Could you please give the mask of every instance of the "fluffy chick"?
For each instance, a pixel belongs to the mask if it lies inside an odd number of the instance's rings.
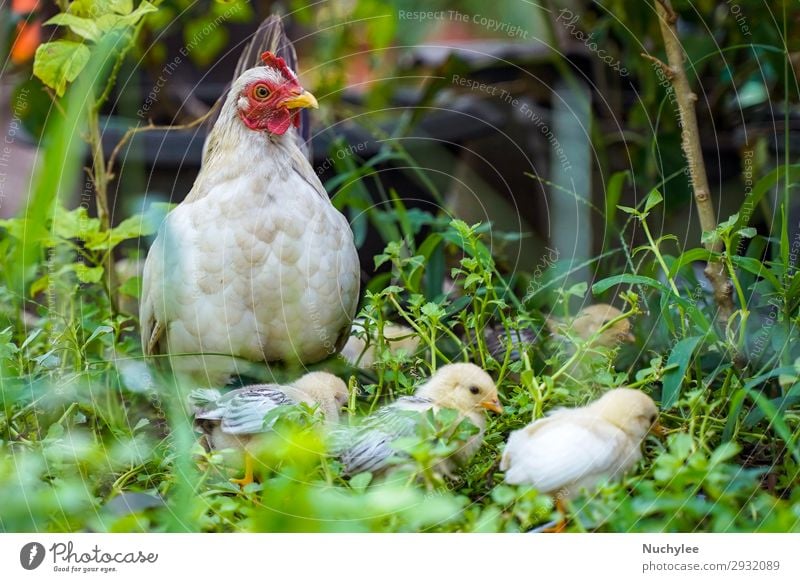
[[[603,326],[622,315],[620,310],[608,304],[601,303],[586,307],[570,320],[554,317],[548,317],[545,322],[548,330],[554,337],[566,341],[568,336],[588,342],[592,348],[604,348],[613,349],[624,343],[633,343],[636,339],[632,331],[631,323],[627,318],[619,321],[600,333]],[[511,360],[519,360],[522,353],[532,348],[539,338],[537,332],[529,327],[522,327],[507,334],[502,324],[487,328],[484,333],[488,350],[497,359],[503,359],[510,342]]]
[[[658,409],[650,397],[636,389],[621,388],[610,391],[589,405],[572,409],[558,409],[510,435],[502,457],[500,468],[506,472],[505,481],[510,484],[527,484],[544,493],[568,500],[583,488],[591,488],[603,479],[616,477],[628,470],[641,458],[640,446],[647,433],[657,428]]]
[[[623,343],[633,343],[636,339],[631,330],[632,326],[628,319],[619,320],[608,328],[601,332],[601,328],[622,315],[620,310],[608,304],[600,303],[583,308],[571,321],[567,322],[557,318],[551,318],[547,320],[548,329],[557,337],[564,337],[564,330],[567,330],[569,334],[585,341],[591,341],[591,347],[614,348]]]
[[[346,384],[336,376],[323,372],[311,372],[288,385],[260,384],[243,387],[223,394],[214,389],[196,389],[190,395],[190,402],[194,409],[197,426],[205,433],[209,446],[213,449],[235,449],[245,451],[245,474],[243,478],[231,481],[243,486],[253,482],[253,460],[248,450],[248,446],[255,435],[270,432],[272,423],[265,427],[264,418],[269,412],[279,406],[305,403],[319,410],[328,424],[337,423],[340,409],[348,400],[348,392]]]
[[[376,363],[378,356],[376,352],[377,344],[377,330],[375,330],[368,339],[354,335],[350,337],[342,350],[341,354],[351,365],[363,368],[371,368]],[[383,328],[383,335],[388,351],[393,355],[398,356],[402,354],[411,355],[418,351],[421,341],[414,330],[401,324],[393,323],[386,323]],[[363,320],[354,322],[352,331],[364,328]]]
[[[362,425],[354,429],[342,430],[334,439],[334,448],[343,462],[346,474],[351,475],[369,471],[376,474],[388,469],[392,457],[396,456],[395,444],[397,440],[415,434],[419,421],[428,410],[454,409],[480,430],[462,444],[452,459],[446,459],[436,470],[449,475],[455,464],[461,464],[470,458],[481,446],[486,425],[485,409],[499,413],[503,411],[494,382],[484,370],[474,364],[460,363],[443,366],[424,384],[418,388],[413,396],[402,397],[365,419]]]

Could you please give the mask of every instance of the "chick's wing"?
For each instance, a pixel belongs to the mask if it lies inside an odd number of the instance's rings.
[[[545,419],[512,434],[505,450],[501,467],[507,471],[506,481],[513,484],[529,484],[543,492],[556,492],[561,489],[574,487],[616,472],[628,448],[624,433],[615,427],[591,417],[573,417],[559,415]]]
[[[334,436],[335,447],[345,467],[345,472],[350,475],[366,472],[377,472],[386,467],[390,459],[396,452],[392,445],[398,439],[414,435],[420,418],[420,413],[430,409],[433,403],[428,398],[410,397],[402,397],[392,404],[381,409],[366,419],[362,425],[353,429],[344,429]]]
[[[256,434],[265,431],[264,420],[267,413],[279,406],[292,404],[296,403],[286,395],[278,385],[269,384],[253,386],[237,389],[227,393],[218,401],[218,408],[222,409],[221,420],[221,428],[224,433],[236,435],[249,434]]]

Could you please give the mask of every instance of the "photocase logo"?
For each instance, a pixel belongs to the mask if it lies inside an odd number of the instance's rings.
[[[20,562],[23,568],[27,570],[33,570],[40,566],[45,557],[45,549],[43,545],[37,542],[30,542],[23,546],[20,552]]]

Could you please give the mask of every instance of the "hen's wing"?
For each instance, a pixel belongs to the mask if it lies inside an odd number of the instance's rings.
[[[363,425],[349,430],[343,429],[334,436],[335,447],[345,468],[345,474],[352,475],[369,471],[375,473],[385,468],[396,451],[392,445],[396,440],[414,434],[422,412],[431,408],[434,404],[430,399],[410,396],[401,398],[392,404],[381,409],[366,419]]]
[[[155,355],[160,353],[160,345],[165,329],[165,322],[161,322],[157,316],[156,311],[157,306],[163,301],[161,290],[158,285],[163,285],[163,255],[161,237],[157,237],[147,255],[142,274],[142,285],[140,305],[140,320],[142,348],[145,355]]]

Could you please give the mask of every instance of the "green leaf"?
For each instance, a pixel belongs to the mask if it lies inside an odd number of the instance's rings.
[[[441,235],[437,233],[431,233],[417,249],[417,254],[424,259],[425,269],[415,271],[410,278],[410,287],[411,291],[419,289],[420,284],[423,273],[426,273],[431,267],[431,257],[435,250],[441,245],[442,239]],[[434,266],[437,266],[434,262]]]
[[[644,210],[645,214],[658,205],[663,201],[663,197],[658,190],[653,189],[650,193],[646,201]]]
[[[87,18],[96,19],[111,11],[114,0],[75,0],[69,4],[68,13]],[[132,0],[126,0],[130,2],[132,10]]]
[[[126,15],[131,13],[133,9],[133,0],[105,0],[111,10],[118,13],[122,15]]]
[[[349,484],[351,488],[357,491],[364,491],[369,484],[372,480],[372,473],[368,472],[356,474],[350,479]]]
[[[730,441],[733,436],[742,406],[747,392],[743,389],[738,389],[730,398],[727,419],[721,438],[723,442]]]
[[[105,15],[127,15],[131,13],[133,9],[133,0],[76,0],[70,3],[68,11],[72,14],[96,20]]]
[[[704,262],[706,263],[716,255],[703,248],[695,248],[686,251],[677,257],[671,265],[669,272],[669,276],[672,280],[676,276],[681,268],[686,265],[698,261]]]
[[[124,241],[138,238],[142,236],[149,236],[156,232],[157,226],[149,213],[135,215],[124,220],[116,227],[111,230],[107,237],[98,238],[87,243],[87,248],[94,250],[111,250]]]
[[[778,413],[782,414],[792,406],[800,402],[800,384],[794,384],[786,393],[783,397],[776,398],[769,401]],[[750,411],[744,419],[743,424],[744,428],[751,428],[765,417],[766,415],[763,409],[759,408]]]
[[[585,282],[580,282],[573,285],[567,289],[563,294],[567,297],[575,297],[584,298],[589,285]]]
[[[506,485],[498,485],[492,490],[491,495],[493,501],[498,504],[504,506],[511,505],[516,500],[517,496],[516,491],[512,488]]]
[[[735,213],[717,225],[717,232],[731,232],[734,228],[739,218],[739,214]]]
[[[775,290],[782,290],[783,286],[775,275],[764,263],[754,258],[734,255],[729,258],[733,264],[742,269],[757,276],[768,280]]]
[[[732,459],[740,451],[741,447],[733,442],[728,442],[720,445],[712,454],[709,460],[709,465],[712,467]]]
[[[659,289],[668,293],[672,293],[668,288],[659,281],[645,276],[629,274],[623,274],[606,278],[596,283],[592,287],[592,293],[596,295],[600,294],[615,286],[626,284],[635,285],[642,285]]]
[[[701,235],[701,244],[708,245],[713,245],[720,241],[720,236],[719,231],[704,231]]]
[[[669,438],[668,445],[669,450],[677,459],[682,460],[688,458],[695,446],[692,436],[686,433],[679,433],[671,435]]]
[[[133,27],[147,14],[157,11],[157,8],[145,0],[130,14],[122,15],[111,13],[100,16],[97,20],[97,26],[103,31],[109,31],[115,28]]]
[[[605,197],[605,212],[606,232],[612,232],[617,230],[614,220],[618,203],[620,199],[625,185],[630,177],[630,172],[626,170],[614,173],[609,180],[606,188]]]
[[[675,405],[680,395],[681,388],[689,365],[695,350],[702,340],[704,336],[694,336],[679,341],[672,350],[667,361],[667,367],[677,364],[677,367],[665,373],[663,378],[662,399],[662,409],[668,409]]]
[[[800,460],[800,452],[797,448],[793,433],[784,420],[784,416],[775,404],[769,400],[762,394],[752,389],[745,387],[748,395],[761,410],[769,421],[770,425],[785,443],[789,451],[798,463]]]
[[[439,305],[433,302],[429,302],[422,306],[421,313],[433,320],[439,320],[445,316],[445,310]]]
[[[90,267],[83,263],[73,263],[72,266],[75,273],[79,281],[83,283],[98,283],[102,278],[105,269],[102,266]]]
[[[142,281],[142,277],[138,276],[133,276],[128,279],[118,287],[118,291],[123,294],[137,299],[141,296]]]
[[[37,328],[29,334],[25,340],[20,347],[19,350],[22,351],[26,349],[44,330],[40,328]]]
[[[65,240],[73,239],[86,240],[93,237],[89,235],[100,233],[100,223],[99,219],[89,217],[86,208],[80,207],[70,211],[60,207],[56,209],[55,216],[52,225],[52,231],[55,236]]]
[[[136,24],[147,14],[155,12],[159,10],[147,0],[143,0],[134,11],[121,17],[120,23],[128,26],[132,26]]]
[[[64,95],[67,84],[74,81],[89,61],[90,51],[84,44],[70,41],[59,40],[42,44],[36,49],[33,71],[34,75],[49,87],[53,89],[59,97]]]
[[[483,276],[480,274],[472,273],[467,276],[464,281],[463,284],[464,289],[467,290],[471,288],[476,285],[483,280]]]
[[[732,239],[732,249],[738,248],[739,238],[738,232],[749,224],[758,205],[766,193],[772,190],[775,185],[786,178],[788,182],[793,183],[800,181],[800,164],[787,166],[783,165],[778,167],[757,181],[751,192],[746,197],[739,211],[734,225],[732,231],[735,233]]]
[[[108,334],[114,331],[112,327],[105,325],[101,325],[96,328],[85,342],[85,345],[87,345],[99,336]]]
[[[635,208],[627,206],[619,205],[616,208],[628,214],[635,215],[640,215],[640,212]]]
[[[59,13],[44,23],[44,25],[53,25],[66,26],[74,33],[88,40],[96,41],[100,38],[101,32],[96,23],[92,20],[67,13]]]

